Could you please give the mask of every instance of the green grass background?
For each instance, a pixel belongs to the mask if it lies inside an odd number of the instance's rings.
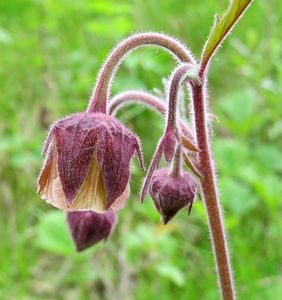
[[[219,299],[216,276],[203,204],[198,200],[189,219],[186,211],[180,212],[173,221],[163,227],[149,197],[142,206],[137,199],[143,175],[135,161],[132,167],[131,196],[125,209],[120,212],[117,229],[107,243],[102,243],[80,254],[76,254],[66,227],[64,214],[45,203],[36,194],[36,179],[42,163],[40,152],[49,124],[67,114],[85,109],[99,68],[110,50],[118,41],[133,32],[150,30],[168,33],[181,39],[199,56],[216,12],[223,12],[228,4],[228,0],[179,1],[167,0],[161,1],[137,0],[127,1],[101,0],[97,1],[39,0],[1,0],[0,5],[0,259],[0,300],[109,299],[139,300],[156,299],[166,300],[175,299]],[[256,300],[263,299],[282,299],[282,186],[281,182],[282,168],[282,107],[281,103],[282,87],[282,2],[278,0],[262,1],[256,0],[225,43],[212,63],[209,75],[210,108],[220,121],[214,124],[213,150],[216,161],[219,186],[239,299]],[[163,89],[162,79],[169,75],[174,65],[169,55],[160,50],[140,49],[128,57],[117,74],[112,90],[113,94],[131,88],[146,90]],[[139,106],[128,106],[117,116],[141,137],[147,165],[163,127],[163,121],[156,114]]]

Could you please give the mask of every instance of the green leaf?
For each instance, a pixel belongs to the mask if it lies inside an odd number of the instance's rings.
[[[218,15],[216,15],[214,24],[202,52],[200,66],[200,75],[203,74],[209,61],[219,46],[220,46],[224,39],[231,30],[234,25],[250,4],[251,4],[252,0],[231,0],[229,7],[224,15],[221,17]]]

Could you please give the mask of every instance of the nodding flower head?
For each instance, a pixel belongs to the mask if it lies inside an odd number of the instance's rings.
[[[189,206],[189,212],[191,208],[196,194],[197,183],[194,178],[187,172],[182,171],[178,176],[172,176],[168,167],[163,169],[158,169],[154,171],[150,185],[149,191],[152,198],[154,202],[156,208],[162,216],[163,223],[165,224],[173,218],[179,210],[186,206]]]
[[[114,229],[116,224],[117,219],[116,215],[113,211],[109,211],[101,214],[90,211],[78,211],[74,212],[67,212],[67,220],[72,238],[75,244],[77,251],[81,251],[97,243],[102,240],[107,240],[107,239]]]
[[[43,154],[48,154],[39,177],[38,184],[39,184],[38,191],[42,198],[56,207],[68,211],[93,210],[91,211],[102,212],[111,209],[116,210],[122,208],[130,193],[129,183],[130,171],[130,160],[136,152],[142,167],[143,165],[141,151],[138,139],[124,126],[113,117],[100,113],[77,113],[56,122],[50,131],[43,149]]]

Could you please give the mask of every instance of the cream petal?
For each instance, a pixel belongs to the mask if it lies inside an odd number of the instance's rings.
[[[53,181],[52,188],[52,192],[51,197],[46,201],[48,202],[54,206],[65,211],[68,210],[65,194],[64,194],[63,190],[59,176]]]
[[[104,212],[106,209],[106,194],[103,181],[102,176],[101,170],[98,164],[96,159],[93,157],[86,177],[78,193],[71,206],[70,205],[71,210],[92,210],[96,212]]]
[[[79,191],[72,204],[68,208],[66,199],[59,176],[57,168],[57,151],[54,151],[54,156],[50,163],[45,167],[40,178],[41,185],[39,186],[41,198],[44,199],[49,203],[56,207],[65,211],[85,211],[106,212],[106,194],[101,171],[96,159],[92,158],[87,175]],[[114,202],[110,208],[115,211],[119,210],[123,208],[130,194],[130,187],[128,183],[123,192]]]
[[[53,181],[58,177],[57,162],[57,152],[54,146],[51,156],[47,159],[46,163],[43,168],[38,181],[39,185],[38,192],[42,199],[46,200],[48,202],[52,199]]]
[[[121,195],[117,198],[111,206],[110,208],[115,211],[122,209],[125,206],[126,202],[129,197],[130,193],[130,187],[129,183],[128,183],[125,189]]]
[[[59,176],[54,180],[50,189],[51,193],[48,193],[48,197],[45,198],[47,202],[60,209],[67,211],[75,211],[92,210],[96,212],[104,212],[106,208],[106,196],[103,183],[101,171],[95,159],[92,159],[87,175],[76,197],[70,206],[68,208],[66,199]]]

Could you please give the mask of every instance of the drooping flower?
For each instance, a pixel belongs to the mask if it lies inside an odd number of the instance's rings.
[[[73,212],[67,212],[67,220],[69,228],[71,235],[76,247],[77,251],[81,251],[97,243],[102,240],[106,241],[114,229],[117,221],[117,217],[115,212],[111,211],[104,213],[96,213],[92,211],[77,211]]]
[[[130,193],[129,181],[130,173],[130,160],[136,152],[142,167],[143,167],[142,155],[138,139],[127,128],[114,118],[108,115],[100,113],[85,113],[77,113],[56,122],[53,126],[50,131],[43,149],[43,153],[47,156],[39,177],[38,184],[38,192],[42,198],[56,207],[68,211],[93,210],[91,211],[102,212],[111,209],[116,210],[122,208]]]
[[[161,215],[164,224],[165,224],[174,217],[179,210],[187,206],[189,207],[189,213],[190,211],[196,194],[197,184],[194,178],[187,172],[183,171],[177,177],[170,175],[170,168],[164,168],[162,169],[158,169],[154,171],[150,185],[149,192],[154,202],[156,208]]]

